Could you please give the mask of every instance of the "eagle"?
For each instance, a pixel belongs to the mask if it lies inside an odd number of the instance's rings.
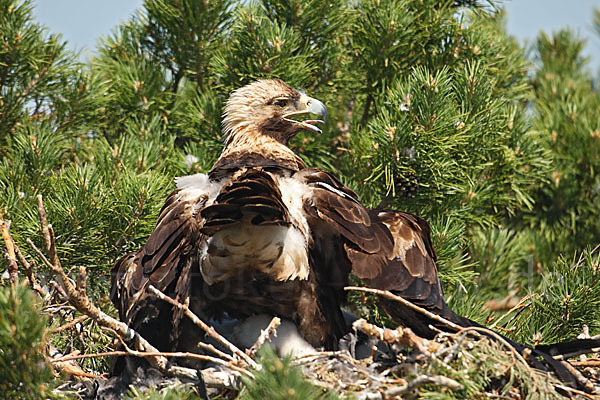
[[[368,287],[389,291],[460,326],[479,326],[452,311],[445,302],[436,264],[436,255],[430,238],[431,228],[424,219],[406,212],[365,207],[355,192],[345,186],[335,174],[308,166],[288,146],[288,141],[303,130],[315,135],[321,133],[319,126],[327,121],[327,109],[322,103],[278,79],[264,79],[251,83],[232,92],[225,106],[223,120],[224,149],[209,173],[176,178],[176,188],[168,197],[160,213],[154,230],[142,248],[122,257],[113,268],[111,297],[122,320],[161,350],[175,349],[189,330],[183,329],[182,312],[157,298],[148,290],[149,284],[189,307],[203,319],[244,318],[259,314],[275,315],[293,321],[302,337],[313,346],[335,349],[340,338],[349,331],[342,310],[350,275],[354,274]],[[381,298],[382,306],[393,320],[412,329],[419,336],[431,338],[447,327],[401,303]]]

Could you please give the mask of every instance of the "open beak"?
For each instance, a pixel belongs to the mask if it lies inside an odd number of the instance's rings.
[[[317,115],[323,117],[320,119],[294,120],[293,121],[298,123],[305,129],[317,133],[322,133],[322,130],[313,124],[319,123],[324,124],[327,122],[328,114],[327,110],[323,103],[313,98],[303,95],[299,102],[305,105],[305,109],[288,113],[284,117],[285,119],[292,121],[290,117],[307,114]]]

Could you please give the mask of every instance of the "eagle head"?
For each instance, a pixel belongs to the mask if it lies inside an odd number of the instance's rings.
[[[249,84],[232,92],[226,104],[223,119],[223,131],[226,147],[232,143],[243,139],[250,135],[264,135],[272,138],[283,144],[287,144],[288,140],[303,130],[319,133],[322,131],[314,124],[327,122],[327,111],[323,103],[293,88],[281,80],[277,79],[264,79]],[[301,119],[312,114],[319,115],[323,119]]]

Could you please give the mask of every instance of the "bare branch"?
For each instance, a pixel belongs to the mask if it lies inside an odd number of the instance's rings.
[[[435,314],[416,305],[407,300],[388,291],[370,288],[349,286],[343,289],[348,291],[352,290],[359,291],[376,294],[396,301],[426,316],[431,319],[441,323],[452,329],[459,331],[464,328],[460,326]]]
[[[82,322],[89,318],[86,314],[81,316],[77,317],[72,320],[69,322],[61,326],[51,330],[50,333],[54,334],[62,332],[69,329]]]
[[[255,358],[257,352],[260,347],[268,340],[269,340],[272,335],[276,335],[275,331],[281,323],[281,319],[277,317],[273,317],[269,324],[265,330],[261,330],[261,333],[259,337],[252,347],[245,352],[251,357]]]
[[[5,221],[0,214],[0,229],[5,245],[7,251],[6,256],[8,261],[8,265],[9,279],[12,286],[16,285],[18,281],[18,267],[16,259],[15,249],[15,245],[9,232],[10,225],[10,221]]]
[[[511,308],[493,323],[490,327],[490,329],[494,329],[498,323],[504,319],[505,317],[509,315],[514,311],[518,309],[526,307],[525,303],[529,300],[537,295],[538,294],[534,293],[533,294],[525,296],[515,305]]]
[[[44,247],[49,257],[52,264],[62,268],[57,254],[56,247],[54,241],[53,232],[51,226],[48,224],[46,212],[43,204],[43,200],[42,195],[37,195],[36,199],[38,204],[38,212],[40,219],[40,224],[42,236]]]
[[[198,342],[197,346],[203,349],[211,352],[219,356],[220,357],[235,363],[237,360],[229,354],[226,353],[218,349],[211,344],[206,343],[202,342]]]
[[[38,283],[35,277],[35,274],[31,263],[29,263],[20,250],[20,249],[15,243],[15,251],[19,262],[23,265],[29,284],[35,292],[37,292],[41,298],[44,298],[46,292]]]
[[[429,356],[433,352],[437,351],[442,347],[439,343],[419,337],[409,328],[399,327],[395,329],[385,329],[369,323],[363,319],[358,319],[352,324],[353,328],[359,330],[368,335],[377,338],[381,341],[387,343],[395,343],[407,346],[418,350],[422,353]]]

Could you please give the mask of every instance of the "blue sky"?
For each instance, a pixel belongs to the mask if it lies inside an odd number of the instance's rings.
[[[115,25],[128,19],[131,14],[142,5],[143,0],[36,0],[34,13],[38,21],[50,28],[54,32],[60,32],[73,48],[82,51],[83,59],[95,48],[98,38],[109,33]],[[592,58],[592,67],[597,71],[600,67],[600,39],[593,33],[592,22],[592,11],[594,7],[600,8],[600,0],[513,0],[502,3],[508,14],[507,28],[510,33],[523,41],[532,41],[541,29],[549,33],[567,25],[575,32],[588,40],[586,55]]]

